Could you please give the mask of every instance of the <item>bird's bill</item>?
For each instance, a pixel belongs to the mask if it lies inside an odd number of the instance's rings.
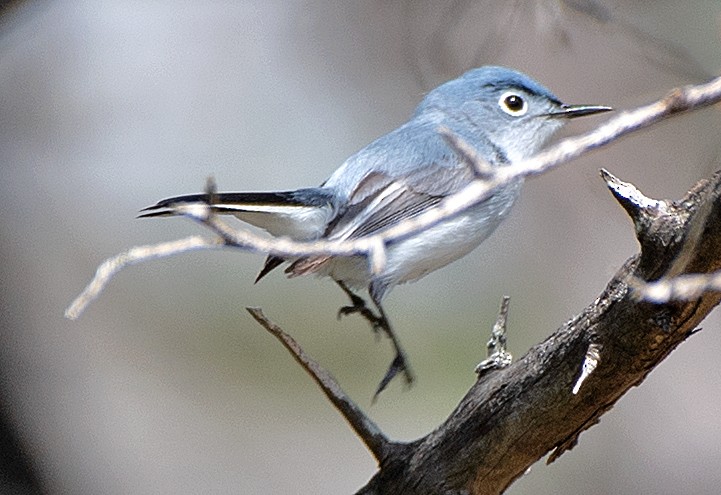
[[[559,111],[552,112],[548,114],[549,117],[560,118],[574,118],[584,116],[593,115],[614,110],[611,108],[613,107],[596,105],[562,105]]]

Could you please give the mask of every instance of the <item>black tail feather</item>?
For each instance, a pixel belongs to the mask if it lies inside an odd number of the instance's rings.
[[[207,194],[207,193],[184,195],[163,199],[155,204],[142,209],[138,218],[143,218],[165,216],[170,216],[174,214],[173,207],[180,204],[197,203],[208,203],[212,199],[215,212],[231,212],[241,205],[274,205],[297,206],[319,206],[330,202],[331,198],[329,193],[322,194],[320,189],[301,189],[293,191],[269,192],[234,192]]]

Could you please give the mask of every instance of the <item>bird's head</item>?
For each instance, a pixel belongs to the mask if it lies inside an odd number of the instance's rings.
[[[441,112],[443,121],[450,123],[451,128],[467,128],[465,133],[475,137],[481,142],[488,140],[511,161],[527,158],[537,152],[568,119],[610,111],[611,107],[594,105],[568,105],[563,103],[549,90],[526,75],[504,67],[488,66],[468,71],[463,75],[440,86],[430,92],[416,110],[416,116],[431,112]]]

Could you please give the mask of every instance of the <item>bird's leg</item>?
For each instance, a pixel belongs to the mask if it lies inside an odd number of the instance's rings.
[[[403,372],[407,384],[411,385],[415,378],[408,363],[408,360],[398,338],[393,330],[387,317],[379,301],[373,300],[374,304],[378,310],[378,314],[368,307],[365,300],[356,294],[351,290],[341,281],[336,281],[340,288],[347,294],[351,301],[352,305],[342,307],[339,311],[338,317],[349,314],[358,313],[369,322],[374,332],[383,331],[391,340],[396,354],[387,371],[378,386],[374,395],[374,400],[377,398],[378,394],[384,390],[390,382],[399,372]]]
[[[410,367],[409,362],[397,336],[393,330],[387,317],[379,301],[373,300],[377,308],[380,316],[380,325],[383,330],[391,340],[396,354],[388,369],[379,384],[374,395],[373,400],[383,391],[390,382],[399,372],[403,372],[407,386],[411,386],[415,378]]]
[[[369,322],[373,331],[378,335],[379,331],[384,330],[383,317],[374,313],[367,305],[365,300],[356,294],[342,281],[336,281],[339,287],[344,291],[351,301],[351,305],[341,307],[338,312],[338,316],[339,320],[343,316],[358,313]]]

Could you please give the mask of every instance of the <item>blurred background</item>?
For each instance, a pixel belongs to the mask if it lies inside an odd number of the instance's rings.
[[[346,297],[330,281],[274,275],[252,284],[263,257],[236,251],[192,253],[125,269],[77,322],[63,319],[63,310],[88,282],[99,262],[127,248],[202,233],[199,227],[183,219],[135,220],[137,210],[167,196],[201,191],[207,176],[214,175],[222,191],[287,189],[318,184],[352,153],[406,120],[426,91],[470,68],[486,64],[508,65],[530,74],[568,103],[608,104],[622,110],[650,102],[678,85],[705,81],[721,70],[721,3],[716,0],[671,1],[542,0],[430,2],[426,0],[346,1],[65,1],[4,3],[0,20],[0,447],[1,493],[165,493],[352,494],[376,472],[371,456],[298,365],[243,309],[255,305],[294,336],[393,439],[410,440],[426,434],[446,418],[472,383],[503,294],[511,295],[510,349],[518,358],[593,300],[637,246],[629,219],[607,191],[597,172],[602,166],[656,198],[679,198],[696,182],[721,168],[719,107],[677,117],[528,182],[509,220],[473,254],[417,283],[397,288],[385,304],[419,378],[409,391],[397,379],[373,406],[369,400],[392,355],[388,341],[377,341],[359,317],[335,318]],[[549,467],[539,463],[509,489],[509,494],[716,494],[721,483],[721,386],[716,369],[721,342],[718,312],[705,320],[703,328],[580,438],[580,445]],[[604,121],[606,116],[573,121],[562,134],[578,134]]]

